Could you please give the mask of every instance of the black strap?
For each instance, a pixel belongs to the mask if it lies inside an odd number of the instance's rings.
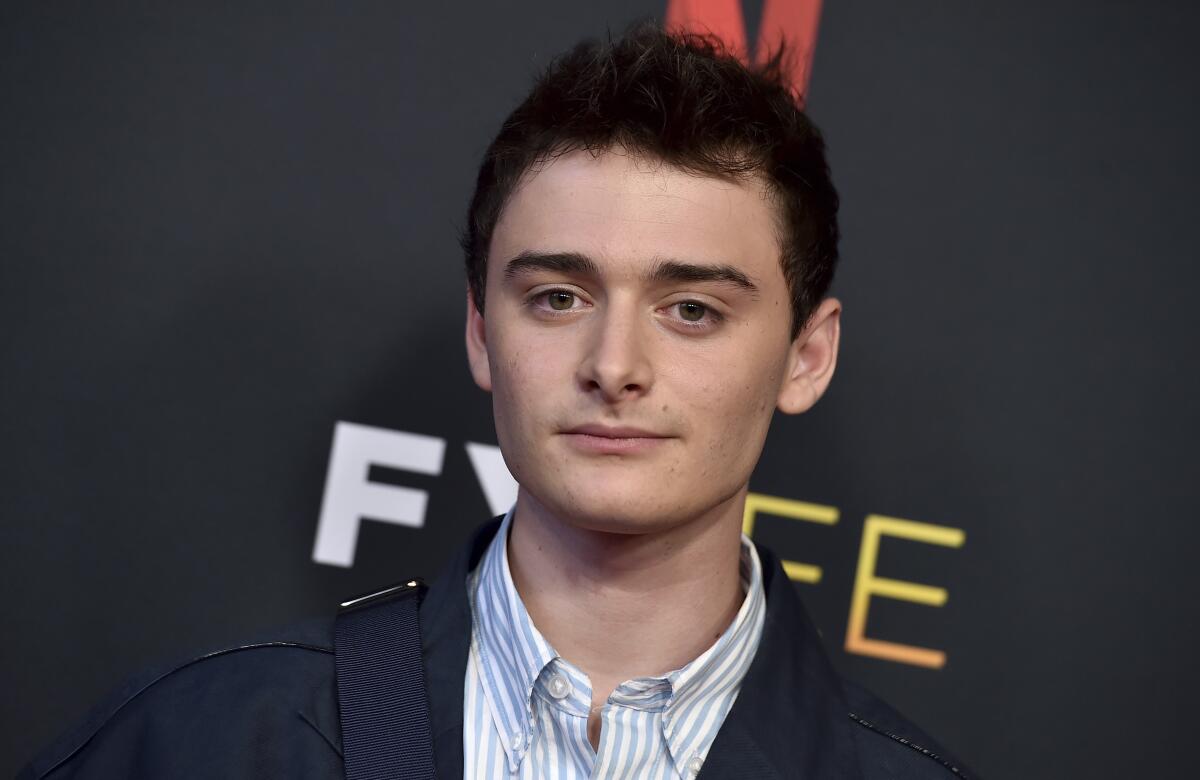
[[[347,780],[431,780],[435,777],[428,703],[424,680],[418,611],[426,586],[418,579],[342,603],[336,620],[334,649],[343,756]]]

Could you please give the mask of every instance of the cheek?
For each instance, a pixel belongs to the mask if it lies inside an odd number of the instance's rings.
[[[551,424],[556,418],[556,409],[564,390],[570,389],[571,374],[565,351],[559,346],[531,341],[500,337],[493,344],[493,353],[489,356],[493,367],[493,388],[494,410],[498,432],[501,427],[518,436],[527,435],[532,429]]]
[[[756,454],[756,448],[747,445],[764,436],[773,414],[784,367],[776,352],[760,349],[746,349],[743,343],[735,349],[724,350],[711,356],[699,365],[694,364],[685,374],[694,380],[689,385],[695,413],[692,423],[705,431],[708,445],[729,458],[736,454],[726,450],[726,442],[738,442],[748,455]]]

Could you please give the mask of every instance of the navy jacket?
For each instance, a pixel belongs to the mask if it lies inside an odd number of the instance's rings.
[[[135,677],[25,768],[18,780],[84,778],[210,779],[315,778],[334,780],[343,777],[333,652],[333,620],[306,623],[263,640],[219,650]],[[708,753],[699,779],[802,778],[809,780],[907,780],[975,777],[935,742],[877,698],[836,676],[789,580],[774,557],[760,546],[767,611],[760,645],[737,698]],[[481,528],[428,591],[419,614],[438,777],[459,779],[463,773],[463,691],[471,624],[465,581],[499,526],[496,520]]]

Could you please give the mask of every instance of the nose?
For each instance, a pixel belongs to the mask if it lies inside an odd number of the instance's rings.
[[[599,394],[606,403],[615,403],[643,395],[650,390],[653,379],[652,366],[642,330],[643,324],[631,307],[609,306],[601,316],[593,319],[593,326],[586,352],[579,366],[578,377],[581,386],[586,392]]]

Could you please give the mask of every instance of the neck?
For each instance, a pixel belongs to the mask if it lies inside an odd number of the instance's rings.
[[[583,529],[557,517],[524,491],[519,494],[508,546],[509,563],[515,585],[535,625],[558,653],[588,675],[593,687],[593,705],[602,704],[617,685],[633,677],[659,675],[681,667],[708,649],[731,623],[744,599],[739,576],[740,534],[746,488],[701,517],[669,529],[641,534],[620,534]]]

